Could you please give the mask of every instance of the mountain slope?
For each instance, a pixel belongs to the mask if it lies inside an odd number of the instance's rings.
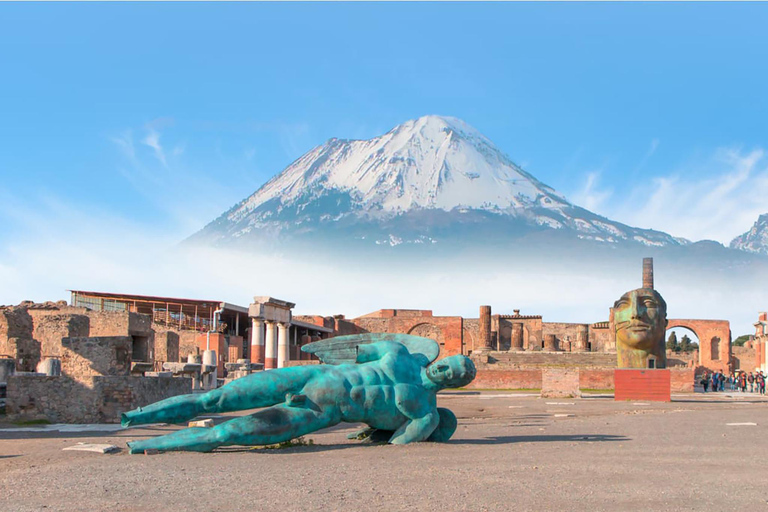
[[[639,244],[653,247],[674,246],[686,243],[662,232],[633,228],[604,218],[570,203],[560,194],[523,170],[479,132],[459,119],[447,117],[427,116],[401,124],[384,135],[368,140],[331,140],[305,154],[251,195],[193,236],[193,240],[216,244],[230,243],[234,240],[259,243],[308,238],[334,243],[357,242],[363,244],[435,244],[496,236],[512,239],[536,233],[557,231],[557,236],[611,244]]]
[[[731,241],[730,248],[741,250],[747,252],[758,254],[768,255],[768,213],[761,215],[750,230]]]

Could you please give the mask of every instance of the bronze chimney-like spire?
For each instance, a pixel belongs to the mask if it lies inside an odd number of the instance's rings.
[[[654,289],[654,277],[653,262],[653,258],[649,257],[647,258],[643,258],[643,272],[642,279],[643,283],[642,288],[647,289]]]

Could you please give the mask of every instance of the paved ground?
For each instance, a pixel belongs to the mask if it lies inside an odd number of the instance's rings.
[[[460,427],[451,443],[401,446],[361,444],[344,438],[355,426],[346,425],[309,436],[316,445],[277,450],[228,449],[209,454],[172,453],[148,456],[61,451],[81,441],[112,443],[124,449],[126,441],[169,431],[172,427],[138,428],[113,432],[0,432],[0,510],[16,511],[37,510],[172,510],[389,510],[592,510],[768,510],[768,401],[751,395],[709,394],[676,395],[672,404],[616,403],[606,398],[550,399],[500,392],[440,394],[440,405],[453,409],[459,417]]]

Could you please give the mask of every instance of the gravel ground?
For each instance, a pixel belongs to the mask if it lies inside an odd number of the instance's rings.
[[[709,394],[675,395],[671,404],[615,402],[608,398],[549,399],[504,392],[440,394],[439,405],[453,409],[459,418],[459,430],[447,444],[418,443],[406,446],[377,445],[345,439],[358,426],[347,424],[307,436],[316,444],[276,450],[227,448],[210,454],[178,453],[130,455],[125,451],[126,441],[168,432],[169,426],[127,429],[116,432],[49,433],[0,431],[0,511],[242,510],[278,511],[331,510],[557,510],[768,510],[768,478],[763,464],[768,454],[768,401],[751,395]],[[123,451],[109,455],[61,450],[82,441],[115,444]],[[753,425],[732,425],[728,423],[757,423]]]

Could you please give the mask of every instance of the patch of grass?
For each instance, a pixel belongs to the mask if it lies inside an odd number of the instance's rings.
[[[539,388],[451,388],[451,390],[470,391],[496,391],[519,392],[539,392],[542,390]]]
[[[46,419],[34,419],[32,420],[23,420],[11,422],[15,425],[19,426],[42,425],[48,425],[52,423]]]
[[[283,449],[296,447],[309,446],[313,446],[315,442],[311,439],[307,440],[306,441],[303,436],[297,438],[272,445],[267,445],[261,448],[266,449]]]
[[[613,393],[614,389],[607,389],[585,388],[581,388],[580,391],[587,393],[609,394]]]

